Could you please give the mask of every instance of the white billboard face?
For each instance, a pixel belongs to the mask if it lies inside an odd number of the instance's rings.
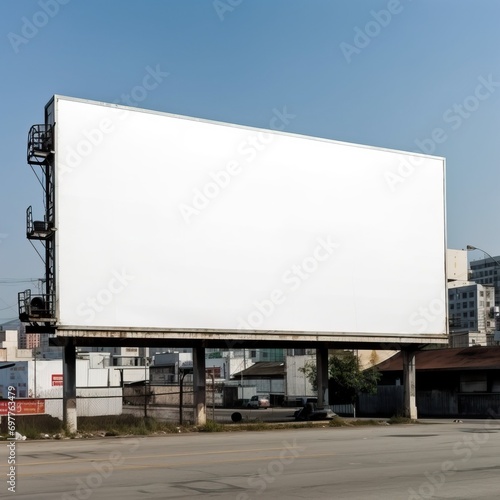
[[[56,97],[56,279],[58,325],[75,327],[183,330],[288,332],[334,334],[428,335],[446,333],[444,171],[443,159],[222,124],[116,106]]]

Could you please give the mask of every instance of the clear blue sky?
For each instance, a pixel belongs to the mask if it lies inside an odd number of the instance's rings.
[[[25,160],[27,130],[33,124],[43,122],[43,107],[54,93],[96,100],[125,103],[123,96],[140,84],[149,66],[167,74],[159,86],[138,103],[139,107],[267,128],[274,108],[284,109],[295,116],[286,131],[351,142],[412,151],[423,151],[418,143],[438,129],[439,143],[432,141],[433,153],[447,158],[448,247],[461,249],[470,243],[495,255],[500,254],[498,210],[500,139],[500,2],[496,0],[220,0],[104,0],[5,0],[0,3],[0,55],[3,69],[0,87],[3,98],[0,141],[3,153],[0,170],[0,324],[17,316],[17,292],[29,287],[28,283],[5,283],[12,280],[43,277],[43,265],[25,237],[25,211],[28,206],[41,207],[42,191]]]

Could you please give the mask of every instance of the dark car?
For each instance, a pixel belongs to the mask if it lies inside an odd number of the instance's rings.
[[[315,404],[311,403],[307,403],[304,407],[296,411],[294,415],[295,420],[300,421],[328,420],[330,420],[337,416],[331,409],[327,408],[317,408]]]

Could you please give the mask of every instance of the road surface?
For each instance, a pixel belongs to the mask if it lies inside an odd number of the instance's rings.
[[[110,438],[86,440],[28,441],[16,443],[15,498],[35,500],[73,500],[202,499],[206,498],[239,500],[266,499],[414,500],[425,498],[454,499],[498,499],[500,490],[500,420],[484,420],[459,423],[430,423],[426,425],[384,425],[347,428],[318,428],[255,432],[200,433],[144,437]],[[8,448],[4,442],[0,471],[5,478],[8,471]],[[3,480],[1,496],[7,498],[9,484]]]

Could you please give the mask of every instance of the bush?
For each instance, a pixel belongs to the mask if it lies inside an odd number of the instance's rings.
[[[222,424],[215,422],[211,420],[207,420],[207,421],[205,425],[200,427],[199,430],[201,432],[221,432],[225,430],[225,426]]]
[[[42,433],[45,434],[58,434],[63,433],[63,426],[62,421],[49,415],[18,415],[16,418],[16,431],[30,439],[38,439]]]

